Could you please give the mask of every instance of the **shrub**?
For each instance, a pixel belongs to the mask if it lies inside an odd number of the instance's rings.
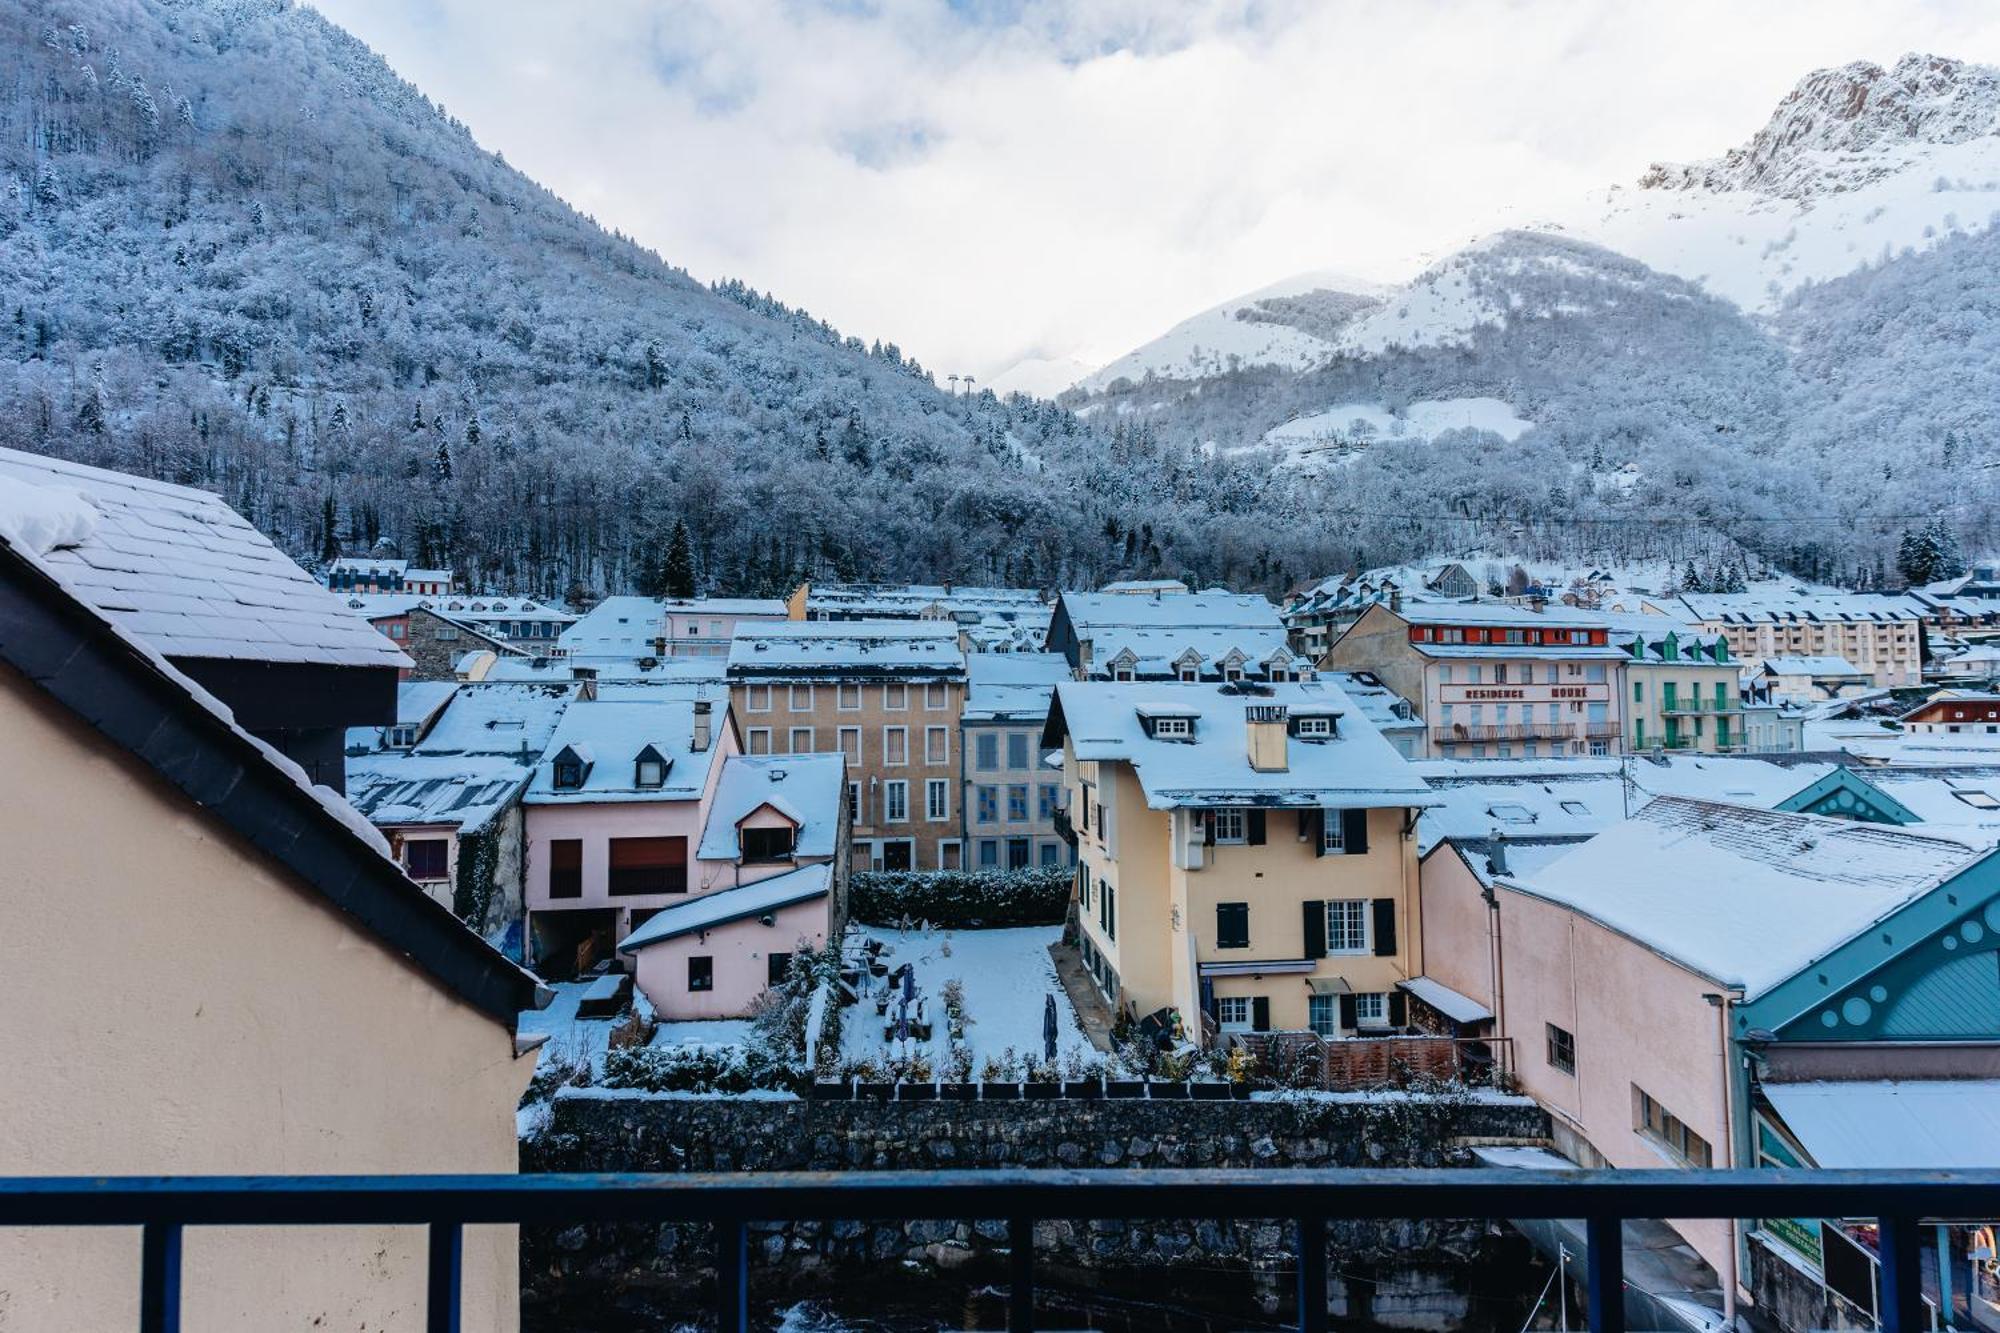
[[[857,872],[850,879],[850,911],[854,919],[868,924],[889,925],[908,920],[921,920],[947,928],[1005,927],[1061,924],[1067,912],[1073,872],[1066,866],[1048,866],[1014,870],[981,869],[910,872]]]
[[[603,1087],[654,1091],[741,1093],[757,1090],[801,1091],[806,1080],[802,1071],[759,1050],[734,1047],[645,1047],[610,1050],[604,1059]]]

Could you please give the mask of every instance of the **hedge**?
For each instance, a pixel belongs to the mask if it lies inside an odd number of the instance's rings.
[[[850,881],[850,910],[854,920],[883,926],[909,919],[950,927],[1003,927],[1061,924],[1066,915],[1073,873],[1068,866],[1039,866],[1018,870],[982,869],[909,872],[871,871],[854,873]]]

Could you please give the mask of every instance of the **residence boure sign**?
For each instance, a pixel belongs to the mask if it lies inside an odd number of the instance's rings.
[[[1448,684],[1439,687],[1441,701],[1449,703],[1510,702],[1609,701],[1609,686],[1604,682],[1572,685],[1524,683],[1520,684],[1492,685]]]

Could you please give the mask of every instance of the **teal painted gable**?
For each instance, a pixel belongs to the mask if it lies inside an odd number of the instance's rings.
[[[1780,811],[1902,826],[1920,822],[1917,815],[1878,787],[1842,766],[1773,807]]]

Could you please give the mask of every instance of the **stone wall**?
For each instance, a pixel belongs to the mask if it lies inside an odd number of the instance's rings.
[[[985,1103],[766,1101],[653,1097],[588,1090],[558,1098],[549,1132],[523,1150],[523,1171],[712,1171],[1055,1167],[1102,1168],[1438,1167],[1464,1163],[1461,1142],[1542,1140],[1549,1131],[1544,1113],[1528,1101],[1458,1095],[1234,1102],[1034,1101]],[[829,1276],[847,1280],[870,1265],[915,1265],[935,1273],[984,1270],[1005,1247],[1005,1227],[995,1220],[923,1220],[892,1223],[770,1224],[752,1228],[756,1288],[805,1290]],[[1038,1263],[1054,1277],[1181,1266],[1271,1275],[1292,1269],[1291,1228],[1282,1222],[1119,1221],[1043,1221],[1037,1231]],[[705,1277],[712,1243],[702,1227],[576,1228],[523,1233],[524,1271],[533,1298],[564,1305],[611,1293],[627,1307],[644,1292],[684,1294]],[[1404,1283],[1458,1282],[1494,1250],[1498,1229],[1485,1221],[1337,1223],[1330,1228],[1333,1309],[1352,1309],[1357,1299],[1343,1284],[1361,1266],[1375,1273],[1369,1288],[1386,1292],[1382,1268]]]

